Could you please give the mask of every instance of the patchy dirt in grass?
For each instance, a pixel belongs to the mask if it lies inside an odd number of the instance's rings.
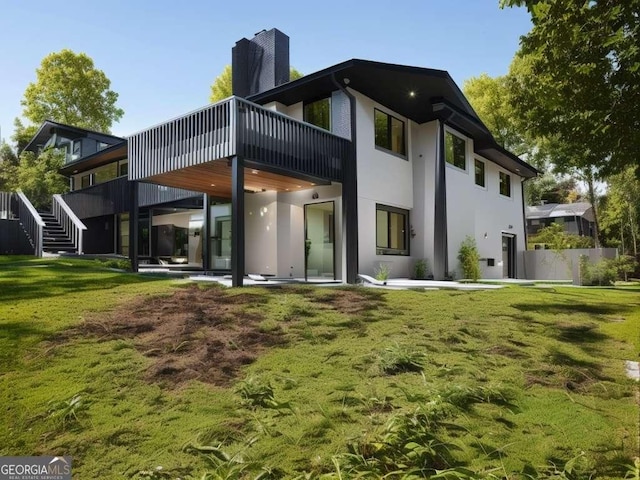
[[[379,308],[384,302],[383,295],[379,292],[362,289],[357,290],[353,289],[325,290],[320,292],[317,290],[306,289],[299,291],[306,298],[318,306],[322,308],[335,310],[343,314],[356,315]]]
[[[193,379],[217,385],[227,385],[235,377],[242,366],[251,363],[266,348],[287,343],[281,331],[262,332],[259,325],[264,316],[249,308],[269,301],[266,295],[229,292],[219,288],[200,288],[194,285],[177,290],[171,295],[150,297],[121,306],[114,311],[93,316],[79,326],[65,334],[66,338],[89,335],[98,337],[102,340],[132,339],[137,350],[154,361],[146,373],[147,380],[177,385]]]
[[[64,333],[54,343],[62,343],[80,336],[94,336],[102,340],[131,339],[139,352],[154,361],[145,374],[148,381],[159,382],[175,386],[194,379],[207,383],[226,386],[236,377],[243,366],[253,362],[261,352],[270,347],[286,345],[288,338],[280,328],[261,328],[261,322],[266,318],[255,308],[270,301],[270,293],[240,293],[215,287],[200,288],[196,285],[190,285],[169,295],[149,297],[126,304],[112,311],[92,316],[79,326]],[[319,293],[314,289],[291,288],[287,293],[301,294],[313,303],[314,307],[334,309],[344,314],[357,314],[377,307],[381,301],[381,297],[349,290],[339,290]]]

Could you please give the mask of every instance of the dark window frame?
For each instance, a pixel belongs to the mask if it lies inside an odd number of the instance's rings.
[[[406,122],[395,116],[375,107],[374,109],[374,143],[376,148],[400,157],[407,160],[407,145]],[[402,132],[401,151],[397,151],[393,149],[392,135],[393,131],[393,119],[402,125]],[[376,113],[379,113],[387,117],[385,134],[386,138],[386,144],[379,143],[379,137],[377,133]]]
[[[303,121],[328,131],[332,131],[332,114],[332,100],[331,95],[316,98],[310,101],[305,101],[303,104]],[[329,123],[327,127],[314,122],[309,116],[308,107],[323,101],[328,101],[328,121]]]
[[[474,181],[476,186],[486,189],[486,162],[477,158],[474,158]],[[482,183],[478,183],[479,175],[478,168],[478,164],[482,164]]]
[[[89,173],[91,174],[82,175],[80,178],[81,189],[87,188],[93,186],[95,182],[93,173]],[[88,185],[84,185],[85,179],[88,179]]]
[[[445,162],[461,171],[468,172],[467,151],[467,143],[468,139],[460,134],[448,129],[445,132]],[[456,151],[455,147],[455,143],[452,146],[452,152],[453,158],[449,159],[447,153],[448,153],[447,142],[447,138],[452,138],[453,142],[456,140],[463,142],[464,148],[463,167],[456,163],[456,159],[455,155]]]
[[[409,210],[403,209],[382,204],[376,204],[376,230],[376,254],[381,255],[410,256],[410,214]],[[391,236],[391,223],[390,218],[391,214],[403,215],[404,219],[403,225],[404,229],[404,248],[389,248]],[[378,211],[387,212],[387,224],[388,228],[387,237],[387,245],[378,245]]]
[[[512,196],[511,175],[505,172],[499,171],[499,191],[500,195],[505,196],[503,197],[511,198]],[[508,190],[508,194],[503,192],[503,188],[505,185]]]

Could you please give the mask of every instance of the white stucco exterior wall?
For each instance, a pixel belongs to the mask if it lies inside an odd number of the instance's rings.
[[[304,278],[304,242],[305,238],[304,205],[334,201],[335,228],[336,279],[341,279],[343,258],[341,249],[342,241],[341,221],[342,217],[341,186],[337,185],[320,186],[295,192],[264,192],[245,195],[245,272],[274,275],[278,277]],[[313,198],[315,192],[317,198]]]
[[[411,158],[411,130],[406,119],[358,92],[350,90],[356,98],[358,205],[359,259],[359,272],[372,275],[381,262],[387,264],[391,269],[391,275],[395,277],[408,275],[412,262],[410,256],[376,255],[376,203],[409,210],[413,209],[413,164]],[[406,158],[375,147],[374,112],[376,108],[405,122],[405,129],[408,145]]]
[[[484,259],[491,258],[495,259],[495,266],[489,268],[486,261],[481,262],[482,278],[503,278],[502,249],[502,232],[516,235],[516,257],[517,261],[516,272],[517,276],[523,276],[522,252],[525,248],[524,241],[524,227],[522,210],[521,177],[500,167],[492,162],[473,153],[473,140],[446,126],[446,131],[450,131],[467,140],[466,171],[446,163],[447,225],[448,260],[449,271],[454,273],[456,278],[462,277],[457,256],[460,245],[468,235],[475,238],[480,257]],[[485,162],[485,170],[486,188],[475,185],[474,163],[475,158]],[[499,194],[499,171],[507,173],[511,176],[511,198]]]

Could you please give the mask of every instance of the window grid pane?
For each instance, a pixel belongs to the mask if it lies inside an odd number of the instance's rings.
[[[445,139],[445,161],[463,170],[466,170],[466,141],[463,139],[449,132],[446,132]]]
[[[376,205],[376,246],[378,255],[409,255],[408,246],[408,239],[409,211],[382,205]]]
[[[486,187],[485,180],[485,165],[482,161],[475,159],[475,181],[476,185],[478,185],[482,187]]]
[[[330,98],[327,97],[305,105],[303,115],[306,122],[310,123],[326,130],[331,130],[331,105]]]
[[[510,179],[511,179],[510,175],[507,174],[503,172],[500,172],[499,175],[500,190],[500,194],[510,197],[511,195],[511,183]]]
[[[405,122],[374,108],[375,145],[403,156],[407,155],[406,154]]]

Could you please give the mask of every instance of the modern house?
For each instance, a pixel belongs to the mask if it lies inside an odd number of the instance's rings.
[[[523,183],[538,173],[533,167],[499,146],[446,71],[353,59],[289,82],[289,38],[274,28],[238,42],[233,50],[233,97],[131,135],[127,140],[72,130],[59,136],[69,140],[69,161],[62,170],[71,178],[73,190],[63,198],[87,227],[86,249],[129,253],[134,264],[163,257],[155,246],[162,241],[150,229],[165,224],[188,229],[175,234],[171,257],[185,257],[188,263],[201,263],[203,269],[230,273],[236,286],[242,285],[244,274],[254,273],[279,277],[335,279],[354,284],[358,273],[371,274],[384,263],[395,277],[411,276],[416,260],[426,259],[435,280],[460,275],[456,253],[467,236],[476,240],[481,257],[483,278],[522,277],[525,242]],[[55,142],[64,125],[45,124],[31,144]]]
[[[565,231],[571,234],[595,238],[595,220],[593,208],[591,204],[587,202],[577,202],[566,204],[545,204],[533,206],[527,206],[525,214],[526,218],[526,227],[528,235],[535,235],[543,228],[555,223],[563,225]]]

